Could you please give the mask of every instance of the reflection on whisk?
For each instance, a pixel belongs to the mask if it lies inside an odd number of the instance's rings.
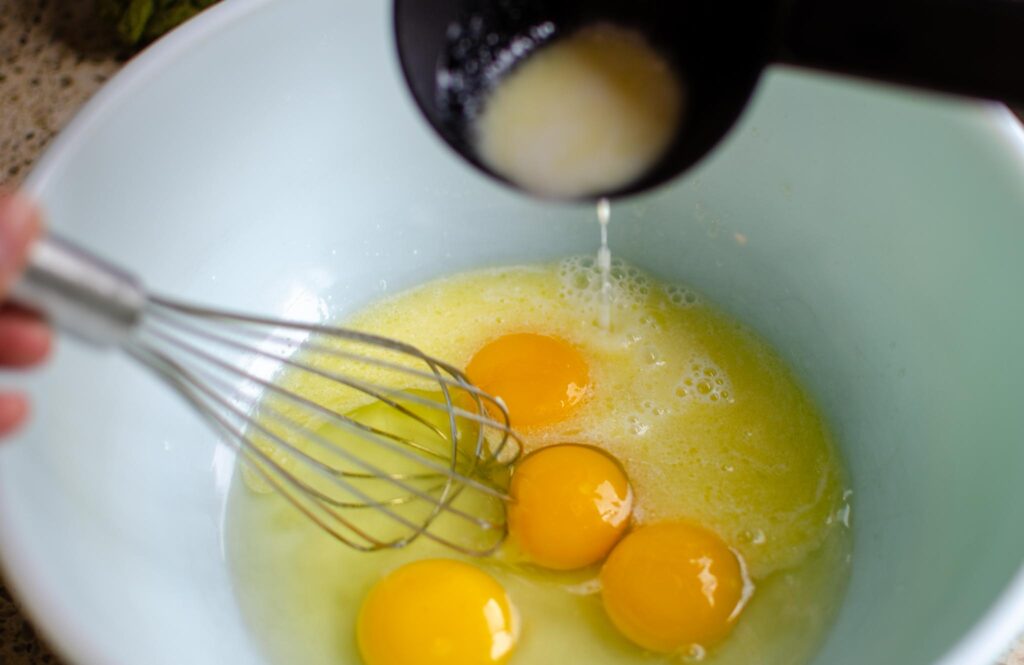
[[[97,345],[116,345],[160,374],[198,409],[241,454],[254,475],[344,544],[365,551],[403,547],[423,536],[466,554],[484,555],[495,551],[507,533],[505,507],[509,468],[522,453],[522,441],[510,430],[507,408],[498,400],[475,388],[461,371],[402,342],[350,330],[235,314],[180,303],[147,294],[137,280],[64,241],[51,237],[36,243],[28,270],[13,290],[18,302],[44,311],[60,326]]]

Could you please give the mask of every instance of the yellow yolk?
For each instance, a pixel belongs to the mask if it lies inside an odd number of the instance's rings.
[[[632,508],[632,492],[626,475],[617,461],[607,453],[591,446],[564,444],[541,449],[527,456],[516,467],[510,485],[511,502],[508,511],[509,531],[516,543],[533,562],[550,569],[565,570],[583,567],[601,561],[621,537],[628,524]]]
[[[521,427],[549,424],[563,419],[582,401],[588,389],[589,381],[588,366],[577,350],[561,339],[532,333],[517,333],[502,336],[485,345],[473,357],[465,370],[469,378],[480,389],[503,400],[509,411],[512,426]]]
[[[630,640],[647,649],[659,652],[674,652],[693,645],[710,646],[727,636],[741,611],[746,596],[744,575],[739,559],[718,536],[702,528],[684,523],[663,523],[640,528],[630,534],[612,551],[601,572],[603,602],[608,615],[617,628]]]
[[[365,665],[487,665],[505,663],[515,644],[517,628],[514,610],[502,586],[488,574],[468,564],[452,560],[434,559],[414,562],[395,570],[373,587],[361,606],[357,628],[357,642]]]

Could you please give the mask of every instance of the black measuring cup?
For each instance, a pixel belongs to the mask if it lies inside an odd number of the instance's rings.
[[[401,67],[413,97],[430,124],[455,151],[485,173],[516,187],[480,160],[474,147],[472,121],[492,85],[533,51],[585,25],[604,21],[639,30],[676,70],[687,89],[676,138],[659,162],[639,179],[618,190],[593,193],[590,198],[625,195],[651,189],[687,170],[713,149],[738,119],[767,64],[784,63],[941,91],[1024,104],[1024,0],[394,0],[394,26]]]

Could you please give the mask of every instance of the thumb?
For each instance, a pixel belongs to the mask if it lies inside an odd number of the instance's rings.
[[[6,297],[9,290],[20,275],[26,264],[30,248],[40,233],[42,227],[40,211],[30,200],[19,194],[8,194],[0,194],[0,302]]]

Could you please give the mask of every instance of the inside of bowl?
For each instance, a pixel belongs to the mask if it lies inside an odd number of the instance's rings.
[[[932,663],[986,610],[1022,563],[1024,541],[1013,511],[1024,495],[1022,479],[1024,419],[1018,408],[1024,314],[1013,293],[1022,276],[1016,248],[1024,233],[1016,207],[1022,206],[1020,138],[991,131],[997,116],[934,99],[912,100],[839,82],[780,72],[770,78],[738,138],[695,178],[635,206],[636,221],[622,221],[613,240],[622,253],[659,274],[692,282],[774,342],[800,373],[822,405],[840,443],[853,480],[855,537],[852,583],[838,625],[817,662],[833,664],[863,662]]]
[[[787,358],[820,401],[840,443],[854,486],[855,553],[848,599],[817,663],[932,663],[980,619],[1024,559],[1018,507],[1024,504],[1024,413],[1017,406],[1024,360],[1024,320],[1015,286],[1024,283],[1021,137],[1001,133],[1001,112],[948,100],[924,99],[783,70],[766,77],[737,134],[693,175],[649,195],[613,205],[612,250],[664,279],[689,283],[767,337]],[[144,275],[154,290],[217,305],[308,319],[337,317],[375,298],[433,277],[481,266],[540,261],[596,250],[597,228],[592,209],[532,203],[469,170],[428,131],[396,74],[387,3],[293,0],[221,6],[132,65],[79,122],[32,177],[57,229]],[[16,587],[51,638],[80,662],[260,663],[235,604],[221,540],[224,504],[235,460],[162,384],[117,356],[66,343],[45,373],[26,381],[39,404],[34,424],[18,441],[0,451],[0,528],[4,561]]]

